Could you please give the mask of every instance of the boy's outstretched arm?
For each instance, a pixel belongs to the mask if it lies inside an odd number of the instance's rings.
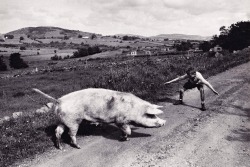
[[[182,76],[181,76],[169,81],[164,83],[165,85],[168,84],[181,80],[186,79],[187,78],[187,74],[186,74]]]
[[[219,95],[219,94],[207,80],[203,78],[204,77],[200,74],[202,73],[196,72],[196,77],[204,84],[209,88],[216,94]]]

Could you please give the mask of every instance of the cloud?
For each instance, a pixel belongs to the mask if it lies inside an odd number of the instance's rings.
[[[110,0],[44,0],[43,1],[37,0],[1,0],[0,13],[1,25],[0,32],[6,32],[20,28],[30,26],[56,26],[64,28],[75,29],[84,31],[100,33],[106,35],[110,35],[118,33],[130,33],[149,36],[165,33],[182,33],[204,35],[212,35],[218,32],[218,29],[223,25],[227,26],[238,21],[250,19],[248,9],[250,5],[250,0],[209,0],[211,1],[203,0],[196,1],[194,0]]]

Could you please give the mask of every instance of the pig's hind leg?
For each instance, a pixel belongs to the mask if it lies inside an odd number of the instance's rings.
[[[69,128],[69,134],[71,138],[72,145],[79,149],[80,149],[80,147],[77,143],[76,140],[76,136],[79,126],[79,124],[77,123],[71,123],[67,125]]]
[[[56,140],[56,147],[59,147],[57,148],[62,149],[61,139],[61,135],[63,134],[65,127],[63,124],[59,124],[55,130]]]
[[[122,141],[128,141],[129,139],[128,140],[128,135],[131,135],[131,129],[129,125],[125,124],[117,124],[117,126],[121,129],[122,133],[122,135],[120,139]]]

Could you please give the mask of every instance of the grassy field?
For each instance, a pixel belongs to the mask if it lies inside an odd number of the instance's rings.
[[[32,98],[45,104],[48,101],[30,90],[35,87],[49,94],[54,97],[58,98],[67,93],[78,90],[91,87],[105,88],[133,93],[141,98],[155,103],[161,101],[175,94],[181,83],[172,84],[167,86],[162,85],[166,81],[174,78],[178,75],[184,74],[186,68],[191,65],[203,74],[205,78],[226,70],[235,66],[249,61],[250,50],[246,49],[236,54],[228,54],[220,58],[216,58],[198,54],[187,57],[187,55],[169,55],[154,57],[118,57],[114,58],[98,59],[86,62],[77,60],[67,60],[59,62],[50,67],[55,69],[66,65],[75,67],[74,70],[66,71],[43,72],[30,75],[26,75],[16,78],[2,79],[0,83],[0,117],[6,115],[10,115],[14,112],[24,112],[24,116],[19,119],[13,120],[9,122],[4,122],[0,127],[0,158],[0,166],[7,166],[28,157],[33,158],[36,154],[44,152],[50,149],[55,149],[53,143],[53,135],[57,120],[53,113],[31,115],[29,114],[42,106],[34,102],[26,95],[28,95]],[[45,66],[46,60],[44,63],[34,62],[36,65]]]

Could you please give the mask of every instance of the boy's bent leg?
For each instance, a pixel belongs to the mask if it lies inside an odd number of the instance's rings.
[[[206,110],[205,103],[205,96],[204,89],[203,85],[198,88],[200,92],[201,102],[201,110],[204,111]]]
[[[179,92],[179,100],[175,103],[174,104],[174,105],[178,105],[183,104],[183,97],[185,89],[180,89]]]

